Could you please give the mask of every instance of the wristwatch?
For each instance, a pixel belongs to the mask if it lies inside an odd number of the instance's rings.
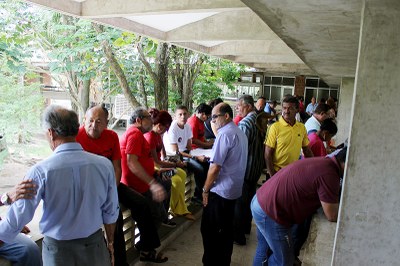
[[[206,193],[206,194],[210,192],[203,187],[202,191],[204,192],[202,193]]]
[[[0,200],[3,205],[10,205],[9,201],[10,199],[8,195],[6,194],[8,193],[4,193],[1,197],[1,198]]]

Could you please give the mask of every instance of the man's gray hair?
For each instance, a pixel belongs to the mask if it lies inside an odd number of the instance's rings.
[[[245,95],[247,94],[243,95],[237,100],[244,102],[243,103],[250,105],[254,110],[254,98],[250,95]]]
[[[44,111],[42,117],[42,126],[44,130],[52,129],[58,136],[67,137],[72,137],[78,135],[79,126],[79,122],[78,115],[73,110],[69,110],[63,107],[55,105],[49,105]]]
[[[139,107],[134,109],[132,114],[131,115],[129,120],[129,124],[134,124],[136,122],[137,118],[143,119],[146,115],[147,110],[143,107]]]

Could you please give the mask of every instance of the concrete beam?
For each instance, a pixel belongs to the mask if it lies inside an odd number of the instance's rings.
[[[140,1],[112,0],[114,1],[106,0],[87,0],[82,3],[82,16],[90,18],[97,17],[119,17],[136,15],[153,14],[189,13],[194,12],[200,12],[221,11],[247,9],[247,8],[240,0],[206,0],[200,1],[196,0],[164,1],[144,0]]]
[[[226,41],[249,40],[279,40],[278,36],[257,16],[250,10],[239,10],[241,11],[224,12],[208,17],[200,21],[189,24],[167,32],[167,40],[171,42],[180,42],[187,41],[191,42],[198,41]]]
[[[113,27],[118,28],[124,31],[129,31],[135,33],[165,42],[166,36],[165,32],[161,31],[145,25],[128,20],[124,18],[97,18],[99,19],[94,19],[92,20],[110,27],[110,25]]]

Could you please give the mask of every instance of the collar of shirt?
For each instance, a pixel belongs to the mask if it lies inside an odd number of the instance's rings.
[[[288,126],[293,127],[297,125],[298,124],[296,119],[295,122],[293,125],[294,126],[292,126],[286,122],[283,118],[282,116],[279,120],[279,124],[280,123],[284,126]]]
[[[83,150],[82,146],[79,143],[75,142],[70,142],[61,144],[59,146],[58,145],[54,151],[54,153],[60,153],[66,151],[79,150]]]

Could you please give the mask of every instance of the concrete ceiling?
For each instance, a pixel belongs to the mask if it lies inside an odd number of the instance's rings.
[[[332,0],[328,1],[316,0],[297,1],[293,0],[187,0],[166,0],[162,1],[152,0],[133,1],[119,0],[26,0],[30,2],[71,15],[89,19],[159,40],[171,43],[197,51],[243,64],[271,74],[288,75],[318,75],[331,85],[340,84],[341,77],[354,77],[357,59],[362,0]]]

